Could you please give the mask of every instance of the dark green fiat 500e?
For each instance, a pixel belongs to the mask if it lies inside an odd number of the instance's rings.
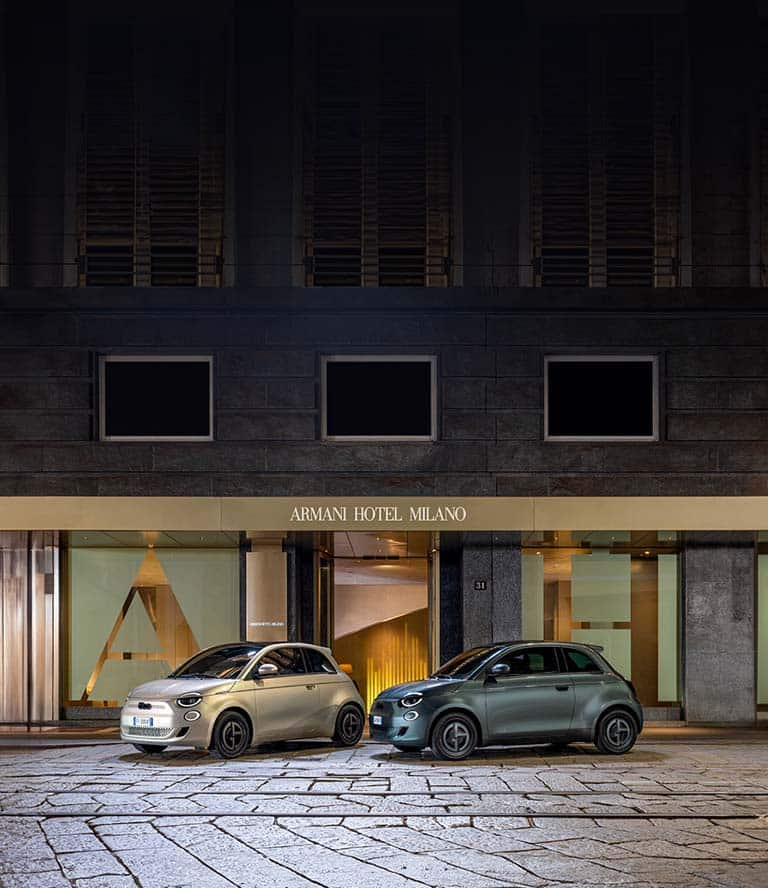
[[[437,758],[452,760],[465,759],[479,746],[506,744],[566,744],[572,741],[593,741],[602,753],[618,755],[631,750],[643,725],[643,712],[632,684],[618,673],[601,654],[597,646],[571,643],[518,641],[474,648],[456,656],[427,679],[388,688],[374,700],[369,719],[371,738],[389,742],[400,750],[419,750],[429,746]]]

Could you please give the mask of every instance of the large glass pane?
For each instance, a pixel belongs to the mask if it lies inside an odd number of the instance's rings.
[[[79,705],[119,705],[133,686],[166,675],[203,646],[239,639],[239,553],[237,548],[111,547],[71,546],[68,558],[69,619],[67,693],[70,702]]]
[[[677,534],[668,531],[558,531],[525,535],[522,571],[522,621],[524,638],[579,642],[600,645],[609,661],[626,677],[632,679],[642,703],[647,706],[664,706],[679,702],[678,675],[679,650],[678,611],[679,592]]]
[[[428,549],[429,533],[401,533],[389,531],[380,533],[334,533],[334,632],[333,651],[337,660],[356,680],[367,705],[386,687],[425,677],[429,671]]]

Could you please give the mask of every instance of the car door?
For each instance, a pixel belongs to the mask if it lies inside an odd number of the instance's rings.
[[[488,675],[486,682],[486,714],[490,740],[545,739],[562,737],[569,731],[574,705],[574,687],[569,676],[561,672],[555,648],[551,646],[516,648],[494,662],[508,665],[510,670],[506,675]]]
[[[331,736],[334,731],[337,712],[342,698],[348,695],[349,683],[347,678],[338,672],[334,666],[322,652],[314,648],[308,647],[303,648],[309,681],[315,685],[314,692],[312,696],[312,721],[318,726],[317,734],[324,736]]]
[[[255,729],[258,741],[294,739],[318,735],[318,726],[312,717],[316,710],[314,698],[316,684],[307,673],[301,647],[285,646],[266,651],[255,663],[250,676],[253,682],[256,719]],[[260,676],[258,672],[260,665],[273,664],[278,671],[271,675]]]
[[[595,715],[599,708],[598,699],[605,684],[606,677],[602,667],[585,651],[575,648],[562,647],[560,650],[565,669],[573,683],[575,697],[572,730],[579,734],[591,735],[594,727]]]

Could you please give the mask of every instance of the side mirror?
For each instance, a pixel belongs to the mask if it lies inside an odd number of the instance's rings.
[[[491,669],[489,674],[493,676],[507,675],[511,672],[510,667],[507,663],[496,663]]]
[[[272,676],[278,674],[278,668],[275,664],[271,663],[264,663],[258,666],[257,674],[259,677]]]

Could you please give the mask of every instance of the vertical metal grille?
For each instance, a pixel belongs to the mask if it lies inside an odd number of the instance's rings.
[[[450,115],[444,95],[451,91],[448,43],[432,27],[413,19],[406,23],[341,23],[331,18],[312,22],[308,64],[312,73],[307,79],[307,112],[305,116],[303,193],[306,281],[307,286],[404,286],[445,285],[449,284],[452,230],[451,215]]]
[[[561,24],[548,23],[542,27],[540,54],[540,84],[536,155],[532,169],[532,237],[535,280],[538,286],[676,286],[680,208],[678,127],[682,71],[679,18],[672,16],[616,16]]]
[[[224,37],[210,22],[201,40],[197,15],[179,25],[160,19],[153,28],[139,21],[123,22],[92,20],[89,25],[83,142],[78,199],[80,286],[221,286],[222,280],[224,190],[223,112],[224,104]]]
[[[768,286],[768,20],[761,18],[760,25],[759,81],[759,161],[760,183],[759,212],[760,244],[760,286]]]
[[[80,286],[130,286],[133,282],[135,194],[136,184],[136,160],[133,75],[133,48],[130,30],[124,23],[109,23],[97,21],[91,23],[88,33],[88,64],[85,89],[84,148],[81,164],[78,218],[79,224]]]

